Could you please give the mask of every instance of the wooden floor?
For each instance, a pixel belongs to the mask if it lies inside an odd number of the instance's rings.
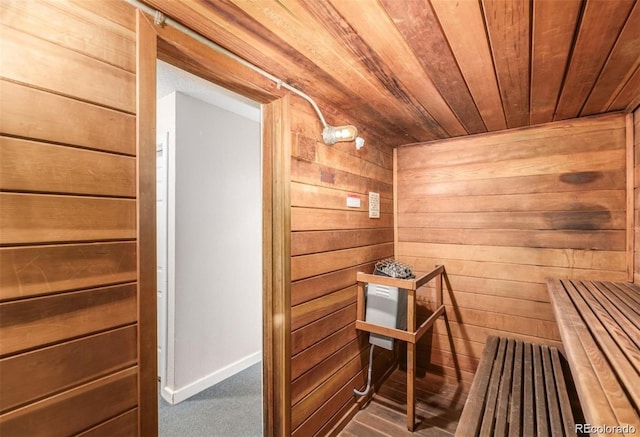
[[[453,436],[455,432],[467,394],[467,390],[437,376],[429,375],[416,381],[416,409],[417,425],[413,434],[406,429],[406,372],[397,369],[384,383],[376,393],[370,403],[360,411],[356,415],[340,433],[338,437],[387,437],[414,436]]]

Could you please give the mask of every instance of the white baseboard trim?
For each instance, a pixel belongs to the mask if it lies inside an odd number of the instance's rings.
[[[217,370],[212,373],[185,386],[175,390],[168,387],[162,387],[161,395],[169,404],[176,404],[183,401],[196,394],[220,382],[261,361],[262,359],[262,351],[259,351]]]

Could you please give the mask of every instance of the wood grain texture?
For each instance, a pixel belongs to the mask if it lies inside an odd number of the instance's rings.
[[[275,95],[279,94],[274,82],[263,77],[250,69],[244,68],[236,61],[215,51],[178,30],[170,26],[153,28],[158,35],[158,57],[192,73],[232,91],[259,102],[264,103],[272,101]]]
[[[602,296],[610,293],[610,285],[602,282],[583,283],[576,281],[549,279],[547,283],[568,361],[585,416],[586,420],[610,425],[625,424],[640,425],[640,417],[637,412],[639,400],[636,393],[637,369],[629,370],[624,367],[634,364],[638,365],[637,344],[629,352],[635,352],[635,357],[611,349],[617,337],[624,338],[627,333],[610,328],[618,323],[611,315],[601,311],[601,305],[608,306],[607,297]],[[617,286],[628,287],[624,284],[613,284],[614,290]],[[625,391],[622,387],[629,384],[629,377],[632,382]],[[594,295],[589,289],[598,290]],[[630,335],[634,336],[637,327]]]
[[[136,30],[135,8],[131,5],[125,2],[111,1],[113,2],[106,2],[98,6],[94,6],[91,10],[87,10],[85,0],[66,0],[65,2],[74,13],[77,14],[84,12],[90,15],[98,14],[104,19],[134,33]],[[130,48],[132,54],[134,52],[135,48]]]
[[[428,2],[423,3],[413,2],[397,2],[386,0],[381,2],[388,15],[394,22],[414,54],[419,60],[423,70],[429,72],[429,76],[438,90],[455,114],[459,114],[466,132],[472,134],[486,131],[484,123],[469,91],[444,34],[438,23],[437,17]],[[452,137],[458,133],[449,127],[447,131]],[[397,58],[403,60],[411,57],[402,55]],[[349,15],[367,15],[353,13]],[[409,83],[416,83],[415,79]]]
[[[42,0],[35,2],[31,2],[33,8],[27,9],[27,4],[18,0],[8,0],[3,5],[3,13],[0,19],[2,24],[43,39],[60,46],[70,49],[120,68],[130,72],[135,72],[134,33],[130,30],[121,25],[109,20],[109,4],[95,4],[91,11],[79,8],[74,8],[72,2],[61,2]]]
[[[4,412],[95,379],[118,370],[135,365],[137,361],[136,338],[136,328],[130,326],[33,351],[0,360],[0,372],[3,376],[3,383],[0,389],[0,412]],[[113,353],[116,349],[119,353]]]
[[[125,239],[132,239],[136,237],[136,200],[48,195],[0,193],[2,208],[0,215],[0,226],[3,230],[0,240],[0,244],[16,244],[50,242],[87,241]]]
[[[530,158],[542,155],[563,155],[574,152],[571,142],[561,141],[549,141],[552,139],[557,140],[565,136],[570,136],[581,143],[583,152],[613,150],[619,147],[619,140],[625,136],[625,122],[618,114],[605,116],[577,119],[566,122],[547,123],[535,128],[517,129],[518,135],[514,137],[513,130],[499,133],[452,139],[436,143],[429,143],[433,153],[428,155],[418,153],[416,149],[409,147],[401,148],[406,151],[402,154],[400,163],[403,168],[417,168],[427,165],[435,167],[445,167],[455,165],[471,164],[488,160],[495,161],[505,161],[516,159]],[[463,154],[455,153],[455,148],[450,146],[466,144],[474,153]],[[517,143],[523,147],[516,148],[512,146]]]
[[[94,243],[63,245],[12,247],[0,248],[0,301],[92,287],[109,284],[135,281],[137,277],[136,272],[136,245],[132,242],[120,242],[116,243]]]
[[[354,340],[350,342],[346,345],[338,349],[319,364],[314,366],[310,371],[306,372],[294,381],[292,383],[292,405],[295,405],[307,395],[317,388],[319,384],[342,367],[344,362],[361,355],[361,353],[366,352],[367,346],[366,338],[361,335]]]
[[[354,34],[344,32],[340,38],[346,46],[350,48],[355,56],[370,54],[367,58],[378,59],[377,63],[365,62],[366,67],[373,71],[380,80],[394,95],[412,103],[414,98],[419,106],[415,112],[422,119],[422,123],[434,132],[452,135],[464,134],[465,130],[443,97],[438,96],[437,85],[432,78],[421,80],[424,76],[421,64],[423,60],[420,54],[411,49],[394,23],[394,19],[381,8],[370,8],[370,12],[366,14],[358,13],[362,10],[354,4],[343,2],[331,2],[332,6],[351,27]],[[382,32],[366,32],[373,27],[380,29]],[[327,15],[319,15],[320,19],[327,18]],[[408,94],[403,95],[404,88]]]
[[[0,87],[3,97],[0,107],[4,116],[0,118],[0,133],[31,139],[79,146],[92,149],[108,151],[131,155],[135,155],[135,118],[131,115],[39,90],[0,80]]]
[[[640,105],[640,66],[638,66],[620,93],[611,104],[608,108],[609,111],[618,110],[622,110],[629,113],[637,109]]]
[[[532,28],[532,39],[530,120],[531,124],[538,124],[553,121],[557,101],[559,97],[568,60],[579,18],[582,2],[577,0],[557,2],[547,0],[533,1]]]
[[[375,130],[403,136],[403,131],[397,127],[389,125],[384,126],[379,121],[385,117],[376,107],[366,112],[352,112],[355,102],[365,102],[364,96],[359,95],[345,96],[346,86],[323,70],[315,68],[313,62],[299,53],[289,44],[281,40],[267,25],[258,22],[235,5],[228,2],[218,2],[213,9],[207,4],[194,3],[186,4],[172,4],[155,1],[149,3],[170,16],[179,16],[188,20],[191,28],[201,33],[268,71],[277,71],[286,66],[279,76],[292,83],[292,77],[297,76],[294,82],[302,89],[314,89],[314,98],[323,97],[324,107],[331,106],[338,108],[344,113],[352,113],[351,117],[357,117],[362,126],[379,126]],[[322,79],[311,78],[309,81],[301,71],[315,71]],[[268,57],[263,57],[264,53],[269,53]],[[329,104],[326,100],[331,100],[334,104]],[[215,16],[214,23],[209,20]],[[265,32],[269,37],[264,37]]]
[[[158,434],[158,392],[157,388],[158,362],[157,305],[158,301],[157,270],[158,266],[156,244],[156,208],[157,204],[156,191],[157,182],[156,175],[156,92],[157,36],[149,17],[136,9],[136,158],[136,215],[137,295],[137,356],[140,364],[138,376],[137,404],[139,413],[138,432],[140,436]]]
[[[445,264],[449,280],[443,291],[449,327],[435,323],[433,337],[418,349],[419,366],[446,374],[474,371],[479,356],[477,349],[492,334],[538,339],[541,343],[559,345],[559,335],[544,284],[548,276],[580,278],[586,280],[623,280],[626,276],[626,163],[624,116],[618,115],[542,125],[537,127],[398,148],[398,241],[396,248],[399,258],[419,272],[429,271],[435,264]],[[418,293],[421,320],[425,320],[437,304],[436,288],[427,287]],[[564,161],[583,162],[583,167],[563,172],[550,169]],[[583,150],[583,138],[593,138]],[[531,173],[545,172],[547,168],[551,173],[540,174],[531,179]]]
[[[618,110],[632,111],[637,103],[637,70],[633,68],[640,50],[632,45],[635,15],[630,14],[636,2],[564,1],[481,1],[409,0],[400,2],[367,0],[359,2],[287,0],[276,4],[237,0],[215,0],[183,3],[149,0],[149,4],[265,70],[308,93],[319,103],[330,124],[350,123],[358,126],[369,143],[396,145],[464,135],[468,132],[496,131],[515,126],[528,126],[554,119],[566,119],[582,114]],[[303,149],[314,160],[313,143],[305,142]],[[319,140],[317,127],[313,135],[305,133],[309,139]]]
[[[640,203],[637,196],[640,192],[637,188],[633,188],[636,194],[634,197],[634,226],[633,230],[634,238],[634,275],[633,282],[637,284],[640,283],[640,262],[637,257],[640,253],[640,228],[639,223],[636,218],[640,209]],[[636,109],[633,113],[633,127],[634,149],[634,187],[637,187],[640,182],[640,177],[637,175],[640,170],[640,109]]]
[[[131,409],[136,405],[137,379],[137,368],[130,368],[62,393],[24,408],[7,413],[0,416],[0,431],[5,435],[36,435],[51,434],[60,436],[78,433],[96,424],[111,418]]]
[[[138,409],[135,408],[118,416],[101,423],[78,435],[84,437],[128,437],[137,433],[138,423]]]
[[[607,61],[599,75],[593,89],[581,111],[581,115],[586,115],[605,112],[611,103],[621,92],[636,70],[640,65],[640,59],[637,55],[640,51],[640,5],[636,2],[632,9]]]
[[[290,389],[291,373],[291,332],[293,328],[291,322],[291,275],[290,252],[291,248],[290,189],[290,163],[289,158],[291,154],[290,115],[290,97],[286,96],[263,107],[263,125],[269,127],[263,131],[263,200],[265,225],[263,229],[263,260],[265,264],[263,280],[264,349],[264,392],[263,413],[265,430],[269,436],[285,436],[291,433]]]
[[[372,144],[369,153],[356,152],[351,145],[328,147],[314,140],[320,129],[316,116],[308,114],[306,105],[300,105],[300,99],[294,98],[291,103],[292,113],[291,137],[294,145],[291,150],[291,288],[291,362],[293,435],[309,435],[345,422],[341,421],[342,414],[351,414],[356,403],[352,393],[353,387],[362,385],[366,374],[368,349],[363,346],[367,339],[354,328],[356,316],[356,272],[361,271],[372,272],[375,261],[393,255],[393,181],[391,151],[385,144]],[[368,219],[368,191],[378,192],[381,196],[381,219]],[[360,208],[346,208],[347,194],[361,197]],[[329,13],[320,6],[312,4],[313,13]],[[299,148],[306,143],[314,144],[306,153]]]
[[[559,361],[557,349],[506,338],[491,336],[488,340],[456,430],[456,436],[477,435],[485,436],[500,435],[533,435],[563,435],[564,426],[573,425],[573,412],[567,407],[568,399],[564,382],[559,388],[556,384],[557,380],[565,381]],[[568,434],[575,433],[574,427],[569,427]]]
[[[387,242],[381,244],[341,250],[314,254],[297,256],[292,259],[292,280],[296,280],[319,275],[340,269],[341,268],[362,264],[389,257],[393,254],[393,249],[392,244]]]
[[[135,9],[124,2],[89,3],[73,0],[58,1],[40,0],[28,3],[10,1],[3,3],[2,24],[3,43],[2,94],[0,125],[0,224],[1,302],[0,340],[2,374],[8,381],[3,385],[0,433],[10,435],[107,435],[138,435],[138,394],[137,307],[136,194],[135,103]],[[155,394],[155,372],[148,390]],[[151,363],[156,360],[154,337]]]
[[[0,31],[3,35],[3,51],[5,56],[3,64],[3,78],[31,85],[45,90],[131,113],[135,110],[135,78],[132,73],[98,61],[74,51],[0,24]],[[69,82],[68,78],[75,76],[75,80]],[[77,71],[82,71],[82,75],[78,76]],[[40,68],[32,68],[37,63]]]
[[[600,4],[596,2],[587,2],[584,9],[569,65],[566,73],[565,84],[558,101],[555,117],[556,120],[573,118],[579,115],[589,95],[608,56],[618,37],[635,2],[630,0],[613,3],[605,2]]]
[[[4,356],[69,339],[136,322],[137,318],[136,307],[136,284],[128,284],[67,293],[59,295],[33,298],[0,304],[0,327],[3,333],[0,344],[0,355]]]
[[[627,179],[626,190],[626,234],[627,278],[628,281],[633,281],[634,271],[635,246],[634,231],[635,224],[634,219],[635,209],[634,188],[635,184],[634,179],[634,138],[633,115],[628,113],[625,117],[626,127],[625,149],[626,153],[626,175]]]
[[[431,0],[431,4],[437,15],[438,20],[446,37],[471,94],[488,130],[492,131],[506,128],[506,123],[493,63],[490,59],[491,55],[489,42],[486,33],[481,8],[479,2],[451,2],[444,0]]]
[[[293,256],[343,249],[381,244],[389,241],[393,236],[393,230],[389,229],[360,229],[356,230],[341,230],[298,232],[292,235],[292,254]]]
[[[294,355],[317,343],[317,342],[325,337],[327,333],[332,334],[334,330],[338,330],[344,327],[348,324],[353,321],[356,308],[355,303],[348,306],[312,323],[292,332],[292,347],[291,345],[292,354]]]
[[[530,2],[524,1],[512,3],[491,0],[482,2],[487,31],[491,44],[493,58],[508,128],[524,126],[529,124],[530,63],[530,31],[529,27],[530,17]]]
[[[239,5],[237,1],[231,0],[233,4],[241,7],[244,12],[254,20],[269,28],[270,32],[277,38],[285,40],[297,51],[305,57],[313,57],[319,68],[330,75],[341,76],[344,80],[343,85],[354,90],[357,94],[364,96],[374,93],[381,93],[389,98],[381,100],[379,110],[383,117],[392,121],[397,118],[405,118],[415,120],[407,129],[409,135],[416,136],[423,135],[427,132],[427,128],[415,111],[421,109],[411,103],[411,97],[401,105],[392,92],[365,64],[348,62],[351,57],[348,48],[335,39],[326,37],[317,38],[328,34],[327,28],[311,18],[311,13],[298,2],[286,2],[282,4],[264,5],[257,3],[243,3]],[[364,80],[356,81],[356,77]]]
[[[122,197],[135,197],[135,158],[36,142],[1,136],[0,141],[0,189],[7,191],[20,191],[100,195]]]

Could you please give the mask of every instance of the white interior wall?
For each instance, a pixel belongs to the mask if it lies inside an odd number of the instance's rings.
[[[167,373],[162,393],[169,402],[176,403],[261,360],[262,324],[262,209],[260,124],[254,112],[230,111],[178,92],[161,99],[158,105],[158,129],[171,130],[169,145],[169,190],[169,262],[169,280],[167,322]],[[173,113],[173,126],[161,126],[161,121],[171,117]],[[173,111],[164,106],[174,106]]]

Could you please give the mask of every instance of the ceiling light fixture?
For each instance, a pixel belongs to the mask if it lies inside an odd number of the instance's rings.
[[[358,131],[356,127],[351,125],[339,126],[336,127],[328,125],[323,128],[322,135],[324,143],[328,145],[332,145],[337,142],[346,141],[353,141],[357,137]]]
[[[362,137],[358,137],[358,130],[354,125],[332,126],[325,124],[322,133],[323,140],[326,145],[332,145],[338,142],[343,142],[356,141],[356,147],[358,151],[364,146],[364,140]]]

